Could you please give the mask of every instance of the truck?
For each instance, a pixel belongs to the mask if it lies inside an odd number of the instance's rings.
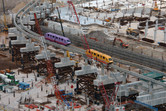
[[[5,46],[7,45],[3,44],[0,44],[0,50],[3,51],[10,49],[9,48]]]
[[[128,28],[126,31],[126,32],[127,35],[131,35],[137,37],[135,36],[139,36],[140,31],[137,29]]]

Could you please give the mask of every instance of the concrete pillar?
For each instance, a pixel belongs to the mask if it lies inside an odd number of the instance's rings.
[[[23,32],[19,31],[19,36],[22,37],[22,33]]]
[[[151,93],[153,89],[153,85],[152,82],[149,82],[148,85],[148,92]]]
[[[166,43],[166,28],[165,26],[164,35],[164,43]]]
[[[122,82],[124,83],[122,84],[125,84],[127,79],[127,74],[125,72],[124,77],[124,78]]]
[[[21,52],[21,65],[22,69],[24,69],[24,65],[23,58],[23,54]]]
[[[78,91],[79,87],[79,83],[77,78],[76,80],[76,88]]]
[[[67,57],[67,51],[64,50],[64,57]]]
[[[145,39],[147,37],[148,27],[148,20],[146,21],[145,34]]]
[[[63,111],[65,111],[65,105],[63,101],[62,102],[62,107]]]
[[[87,106],[89,106],[89,98],[87,98]]]
[[[58,73],[59,75],[59,70],[57,68],[56,70],[56,79],[59,79]]]
[[[101,74],[104,75],[104,64],[102,62],[101,67]]]
[[[158,20],[156,20],[156,23],[154,31],[154,41],[156,41],[156,38],[158,26]]]

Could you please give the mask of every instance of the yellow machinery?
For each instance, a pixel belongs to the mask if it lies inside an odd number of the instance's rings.
[[[70,54],[68,50],[66,55],[68,55],[66,56],[70,58],[70,60],[72,60],[76,61],[76,65],[78,65],[79,61],[72,59],[72,56],[71,58]]]
[[[126,31],[126,33],[127,35],[138,36],[140,31],[137,29],[128,28]]]
[[[157,4],[157,0],[154,0],[155,4],[154,2],[154,6],[153,10],[155,11],[159,11],[158,5]]]

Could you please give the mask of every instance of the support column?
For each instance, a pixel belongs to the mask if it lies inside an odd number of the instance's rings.
[[[148,82],[148,92],[151,93],[152,93],[153,87],[153,86],[152,82]]]
[[[125,84],[127,79],[127,74],[125,72],[124,75],[123,84]]]
[[[104,65],[105,64],[101,63],[101,74],[104,75]]]
[[[145,34],[145,39],[147,37],[148,27],[148,20],[146,21]]]
[[[156,23],[154,31],[154,41],[156,41],[156,38],[158,26],[158,20],[156,20]]]
[[[24,69],[24,65],[23,58],[23,53],[21,53],[21,65],[22,69]]]
[[[164,35],[164,43],[166,43],[166,28],[165,26]]]

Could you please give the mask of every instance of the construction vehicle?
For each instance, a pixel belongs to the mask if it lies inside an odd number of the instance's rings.
[[[9,49],[8,46],[7,48],[5,44],[0,44],[0,51],[4,51]]]
[[[153,11],[159,11],[158,5],[157,4],[157,0],[154,0],[155,4],[154,2],[154,6]]]
[[[128,48],[129,44],[122,43],[124,42],[122,40],[115,37],[113,43],[114,46],[116,42],[116,41],[120,41],[120,46],[123,48]]]
[[[97,41],[99,40],[96,38],[91,37],[88,39],[91,39]]]
[[[131,35],[137,37],[135,36],[139,36],[140,31],[137,29],[128,28],[126,31],[126,32],[127,35]]]

